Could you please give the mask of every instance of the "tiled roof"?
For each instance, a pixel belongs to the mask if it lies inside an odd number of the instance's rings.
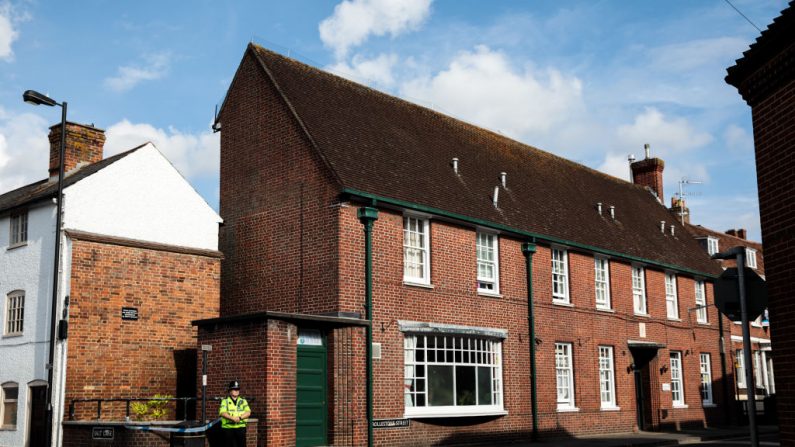
[[[718,249],[722,252],[738,246],[750,248],[757,251],[757,272],[764,276],[764,264],[763,247],[762,243],[748,240],[737,237],[707,228],[700,225],[687,225],[688,231],[696,238],[712,237],[718,239]],[[733,266],[737,264],[732,261],[730,262],[724,262],[724,266]]]
[[[445,211],[481,221],[637,258],[713,275],[721,272],[668,210],[657,202],[646,189],[484,129],[327,73],[252,44],[249,47],[306,131],[312,143],[343,188]],[[501,189],[497,209],[492,203],[492,194],[502,171],[507,172],[507,189]],[[669,227],[663,235],[659,228],[660,220],[676,226],[676,237],[671,236]],[[451,169],[451,159],[459,158],[459,176]],[[615,205],[616,221],[610,220],[608,208]],[[596,202],[603,202],[603,216],[596,212]]]
[[[18,207],[24,206],[37,201],[56,196],[58,187],[57,181],[51,181],[44,179],[8,192],[4,194],[0,195],[0,214]],[[92,164],[83,167],[67,175],[64,179],[64,188],[74,184],[134,152],[146,145],[144,144],[139,146]]]

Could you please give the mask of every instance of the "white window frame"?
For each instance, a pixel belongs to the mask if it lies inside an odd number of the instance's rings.
[[[609,258],[598,257],[594,257],[595,275],[595,303],[597,309],[610,310],[612,305],[611,301],[610,286],[610,275]]]
[[[19,413],[19,384],[15,382],[4,382],[0,387],[0,429],[5,430],[16,430],[19,423],[18,417]],[[14,424],[5,424],[6,414],[6,407],[11,404],[15,405],[16,410],[13,416]],[[17,399],[9,399],[7,396],[7,389],[14,388],[17,390]]]
[[[754,360],[753,362],[754,384],[756,388],[764,388],[764,382],[761,365],[761,351],[757,350],[753,350],[752,355]]]
[[[404,339],[404,397],[405,417],[443,417],[495,415],[506,414],[503,403],[502,350],[502,340],[493,338],[474,335],[447,334],[406,333]],[[479,399],[480,375],[484,369],[489,369],[491,377],[486,379],[491,387],[492,403],[487,405],[457,405],[456,367],[475,367],[476,377],[475,382],[476,388],[475,399]],[[429,366],[452,366],[453,405],[437,406],[430,405],[429,378]],[[424,405],[417,405],[421,400]]]
[[[617,409],[615,387],[615,374],[613,350],[613,346],[598,346],[599,373],[600,393],[600,405],[601,409]]]
[[[430,242],[429,219],[411,215],[404,215],[403,236],[404,272],[404,282],[409,283],[426,285],[430,285]],[[419,266],[420,276],[412,276],[409,272],[412,268],[409,267],[410,263],[409,259],[411,251],[415,251],[419,256]],[[420,238],[412,238],[413,235],[418,235]],[[411,261],[412,265],[417,262]]]
[[[499,294],[499,238],[497,234],[479,231],[476,234],[477,281],[478,292],[489,294]],[[493,274],[491,278],[481,275],[481,267],[487,268],[491,267]],[[491,246],[481,243],[486,241],[490,242]],[[487,256],[482,258],[482,255],[492,255],[490,260]]]
[[[711,355],[708,353],[700,353],[700,363],[701,385],[701,389],[702,405],[713,405],[714,403],[713,397],[711,365]]]
[[[707,237],[707,250],[709,255],[713,255],[719,252],[719,241],[717,238],[713,237],[709,236],[711,237]]]
[[[767,368],[768,386],[769,386],[768,390],[768,394],[772,395],[776,394],[775,385],[775,380],[773,366],[773,360],[772,356],[767,356]]]
[[[736,349],[735,352],[735,356],[736,366],[735,371],[737,386],[740,389],[746,389],[747,387],[745,372],[745,363],[744,354],[742,349]]]
[[[665,286],[666,306],[667,318],[677,320],[679,319],[679,311],[677,287],[677,282],[676,275],[672,273],[665,273]]]
[[[635,315],[648,315],[645,281],[645,269],[641,266],[632,266],[632,281],[633,303],[633,307]]]
[[[705,281],[701,280],[695,280],[695,302],[697,309],[696,314],[698,323],[705,324],[709,324],[706,297]]]
[[[5,321],[3,334],[6,336],[11,336],[22,335],[24,330],[25,291],[21,290],[16,290],[11,292],[6,296],[5,317]]]
[[[684,389],[682,359],[682,351],[670,351],[670,363],[671,385],[671,391],[672,403],[674,407],[686,407],[685,400]]]
[[[557,401],[557,409],[565,411],[568,410],[576,410],[575,401],[575,389],[573,369],[573,344],[562,342],[560,343],[555,343],[555,357],[556,379]]]
[[[746,262],[746,266],[755,269],[757,268],[757,250],[750,248],[746,247],[745,252]]]
[[[552,247],[551,251],[552,277],[552,295],[553,303],[566,304],[570,304],[568,270],[568,254],[566,249]],[[556,284],[558,287],[558,291],[556,291]]]
[[[10,215],[10,225],[9,246],[12,247],[26,244],[28,239],[28,212],[26,210]]]

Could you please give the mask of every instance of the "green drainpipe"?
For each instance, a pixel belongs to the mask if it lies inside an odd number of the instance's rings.
[[[373,395],[372,384],[373,380],[372,355],[372,230],[374,222],[378,219],[378,210],[371,207],[363,207],[358,210],[357,215],[364,227],[365,239],[365,289],[366,301],[365,305],[366,317],[370,325],[366,326],[366,398],[367,428],[368,447],[373,446]]]
[[[526,258],[527,280],[528,308],[529,340],[531,379],[532,426],[531,440],[538,441],[537,393],[536,390],[536,351],[535,353],[536,342],[534,320],[533,290],[532,283],[532,257],[536,250],[536,244],[533,242],[522,243],[522,251]]]

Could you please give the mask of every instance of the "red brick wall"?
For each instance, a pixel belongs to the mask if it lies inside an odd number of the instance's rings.
[[[795,189],[795,176],[791,175],[795,168],[795,128],[792,124],[795,119],[795,81],[791,81],[757,104],[752,104],[760,210],[770,314],[773,321],[771,329],[774,350],[778,408],[782,445],[795,445],[795,374],[795,304],[792,293],[792,285],[795,280],[795,203],[792,199],[792,193]]]
[[[631,165],[633,176],[633,183],[649,187],[656,193],[658,198],[664,203],[663,188],[663,179],[664,161],[658,158],[648,158],[636,162]]]
[[[220,213],[226,222],[220,234],[220,250],[229,254],[222,265],[223,315],[269,310],[318,313],[336,311],[337,229],[336,210],[332,207],[336,194],[331,178],[319,167],[323,164],[310,148],[308,140],[275,89],[266,80],[257,62],[247,52],[226,99],[222,115]]]
[[[66,380],[66,405],[73,399],[90,398],[147,397],[158,393],[175,396],[178,370],[192,365],[179,365],[174,351],[196,349],[196,330],[191,325],[192,320],[217,316],[219,307],[220,260],[216,258],[83,241],[72,240],[72,269],[69,314],[69,331]],[[124,404],[104,404],[102,414],[103,420],[124,418]],[[95,404],[81,404],[77,406],[77,419],[95,417]],[[138,308],[138,321],[122,321],[121,307]]]
[[[68,172],[75,168],[79,163],[94,163],[102,160],[103,156],[103,147],[105,140],[104,131],[93,127],[74,123],[67,123],[66,128],[66,135],[65,158],[66,162],[64,166],[65,172]],[[52,126],[49,134],[50,148],[50,158],[49,169],[50,175],[57,175],[59,170],[60,158],[61,124]]]

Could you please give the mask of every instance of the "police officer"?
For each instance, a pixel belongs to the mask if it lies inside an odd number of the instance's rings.
[[[246,443],[246,420],[251,414],[250,408],[248,403],[244,398],[240,397],[240,387],[239,382],[235,380],[230,382],[228,388],[229,395],[220,402],[219,414],[223,421],[221,421],[225,447],[245,447]]]

